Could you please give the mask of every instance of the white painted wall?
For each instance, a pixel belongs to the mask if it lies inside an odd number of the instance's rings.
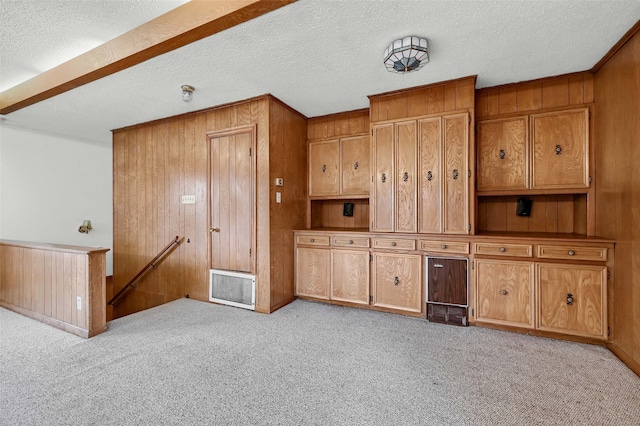
[[[10,126],[3,122],[0,126],[0,238],[4,239],[111,248],[107,255],[107,275],[113,275],[112,244],[113,238],[112,205],[112,147],[91,142],[75,140]],[[84,219],[90,220],[94,229],[88,234],[79,233],[78,229]]]

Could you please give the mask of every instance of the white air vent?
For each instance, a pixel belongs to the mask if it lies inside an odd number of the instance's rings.
[[[210,283],[209,300],[213,302],[253,310],[255,310],[255,275],[248,274],[223,270],[216,270],[210,269]]]

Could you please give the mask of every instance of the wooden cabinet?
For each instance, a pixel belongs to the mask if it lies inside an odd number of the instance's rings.
[[[606,338],[606,311],[605,307],[607,268],[603,266],[594,266],[551,264],[537,264],[537,287],[539,300],[538,309],[538,329],[591,337]]]
[[[588,107],[572,110],[531,115],[531,122],[532,172],[531,189],[589,188],[589,154],[589,133],[588,129],[589,115]]]
[[[373,252],[372,280],[373,302],[375,306],[413,312],[422,312],[422,297],[421,256],[410,254],[382,253]]]
[[[331,261],[331,251],[327,249],[303,247],[296,248],[296,295],[312,297],[322,299],[329,299],[330,295]]]
[[[340,139],[309,142],[309,197],[361,196],[369,195],[369,170],[370,156],[369,139],[368,135]]]
[[[373,190],[372,231],[385,232],[468,234],[469,230],[469,178],[468,158],[469,136],[469,113],[463,113],[380,125],[373,127]]]
[[[369,275],[369,251],[347,250],[331,250],[332,269],[331,290],[331,300],[335,300],[368,305],[369,301],[370,276]]]
[[[534,263],[530,262],[478,259],[475,261],[476,283],[476,319],[479,321],[505,325],[514,325],[527,328],[534,328]]]
[[[521,193],[525,190],[565,190],[569,189],[582,190],[589,187],[589,108],[584,108],[559,111],[502,119],[477,121],[477,159],[478,193],[508,191]]]
[[[528,116],[503,119],[478,121],[476,138],[477,144],[478,167],[477,186],[479,191],[504,190],[515,190],[528,188],[528,151],[529,147],[528,134]]]

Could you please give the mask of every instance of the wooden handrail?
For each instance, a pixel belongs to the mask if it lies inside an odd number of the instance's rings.
[[[134,283],[151,267],[156,267],[155,262],[159,259],[171,248],[175,245],[179,244],[181,239],[177,236],[162,250],[148,263],[113,297],[109,300],[108,304],[114,306],[116,305],[115,301],[128,289],[134,287]]]

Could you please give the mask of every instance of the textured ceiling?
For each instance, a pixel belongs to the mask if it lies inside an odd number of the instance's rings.
[[[640,0],[503,1],[328,0],[300,0],[295,3],[248,22],[110,76],[7,115],[6,124],[102,143],[110,143],[112,129],[270,93],[309,117],[368,107],[368,95],[471,75],[478,75],[477,87],[484,87],[591,69],[640,18]],[[0,59],[0,75],[3,90],[25,78],[24,71],[39,72],[56,64],[56,59],[79,53],[176,7],[184,1],[100,1],[0,0],[2,25]],[[388,73],[382,63],[383,51],[392,40],[407,35],[417,35],[429,39],[430,61],[421,71],[405,75]],[[189,104],[181,102],[181,84],[195,85],[194,101]],[[47,18],[39,14],[40,7],[47,10]],[[6,17],[12,23],[5,28]]]

